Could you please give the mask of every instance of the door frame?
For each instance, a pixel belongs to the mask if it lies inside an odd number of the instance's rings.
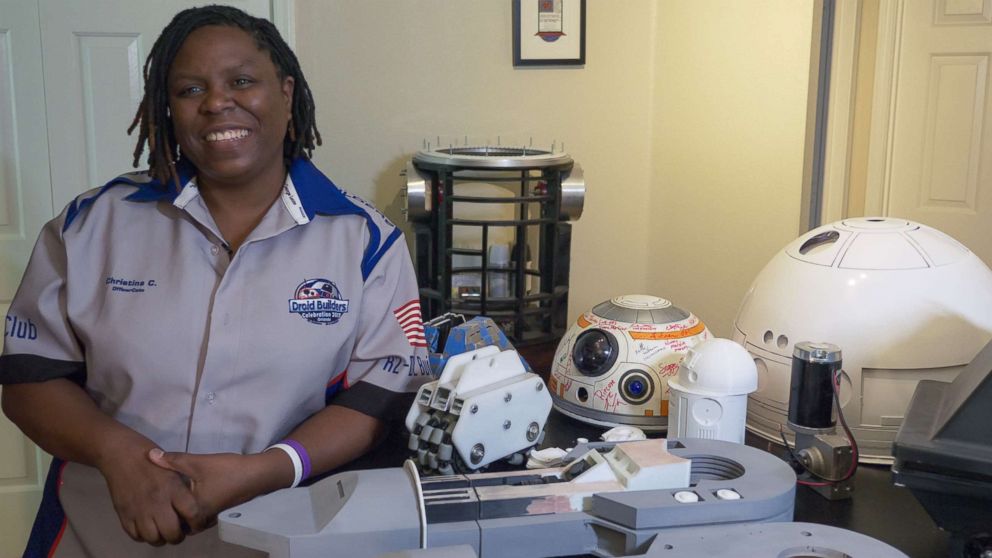
[[[873,214],[884,215],[888,214],[889,194],[891,179],[891,153],[895,119],[894,114],[896,107],[895,97],[896,91],[894,86],[900,59],[899,45],[901,41],[904,6],[904,0],[881,0],[878,27],[878,39],[876,49],[876,65],[874,79],[874,92],[872,101],[871,129],[869,142],[868,179],[866,183],[865,211]]]
[[[893,86],[899,62],[898,44],[901,38],[902,22],[905,0],[878,0],[877,36],[874,47],[866,52],[860,43],[863,33],[862,9],[866,0],[856,0],[849,2],[838,2],[835,20],[833,53],[834,61],[831,79],[823,196],[824,222],[831,222],[850,216],[873,215],[885,216],[888,206],[888,187],[891,179],[890,154],[893,130],[895,103]],[[867,164],[864,184],[853,184],[851,180],[851,165],[857,138],[854,120],[859,62],[858,51],[874,54],[869,125],[866,141],[867,151]],[[864,199],[863,206],[849,207],[854,196]]]
[[[296,35],[295,0],[271,0],[271,10],[270,19],[290,47],[295,53],[296,45]]]
[[[832,67],[828,96],[827,125],[827,137],[824,156],[824,169],[822,199],[822,224],[839,220],[847,216],[848,192],[850,177],[851,148],[853,142],[856,81],[857,76],[862,0],[837,2],[834,20],[834,40],[832,46]]]

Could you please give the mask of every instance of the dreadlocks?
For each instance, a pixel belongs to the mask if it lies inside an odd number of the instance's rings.
[[[284,143],[283,153],[286,164],[305,153],[308,158],[317,144],[321,145],[321,137],[315,123],[315,108],[312,94],[295,55],[271,22],[251,16],[233,7],[212,5],[203,7],[187,9],[177,14],[162,32],[154,44],[144,66],[145,91],[128,133],[138,127],[139,133],[132,164],[139,167],[141,154],[146,144],[149,150],[148,161],[150,174],[164,184],[171,178],[175,183],[177,189],[181,187],[175,168],[178,151],[169,112],[168,74],[174,59],[188,35],[198,28],[213,25],[233,26],[242,29],[253,37],[258,48],[268,52],[280,78],[291,76],[295,82],[292,103],[292,118]]]

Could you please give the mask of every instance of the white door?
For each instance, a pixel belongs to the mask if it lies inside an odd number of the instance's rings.
[[[79,193],[130,169],[135,138],[125,134],[142,95],[144,60],[159,32],[179,9],[206,3],[192,0],[103,0],[95,2],[72,0],[0,0],[0,313],[5,315],[41,226]],[[4,418],[0,416],[0,558],[20,556],[39,501],[49,459]],[[284,34],[288,7],[286,0],[237,0],[228,2],[260,17],[282,16]]]
[[[0,312],[5,316],[20,279],[23,269],[42,224],[52,216],[52,200],[47,137],[44,122],[44,88],[37,3],[20,0],[0,0]],[[40,498],[40,489],[45,477],[45,464],[41,453],[7,420],[0,417],[0,557],[19,556]],[[8,325],[5,321],[5,336]]]
[[[902,217],[921,222],[952,235],[992,266],[992,97],[989,80],[989,64],[992,53],[992,3],[988,0],[900,0],[884,2],[880,17],[877,85],[873,112],[866,213]]]
[[[48,125],[52,160],[52,179],[55,209],[59,211],[78,193],[131,169],[135,136],[126,134],[143,93],[143,67],[145,59],[160,31],[179,10],[206,2],[191,0],[102,0],[98,2],[82,2],[70,0],[41,0],[42,45],[44,54]],[[271,9],[268,0],[225,1],[259,17],[269,17]]]

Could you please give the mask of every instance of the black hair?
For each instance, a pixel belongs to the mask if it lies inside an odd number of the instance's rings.
[[[258,48],[268,52],[280,78],[292,77],[295,83],[292,102],[292,119],[284,141],[284,160],[286,164],[300,156],[310,156],[315,146],[321,144],[321,137],[315,123],[315,108],[312,94],[295,55],[272,23],[264,19],[254,17],[236,8],[225,6],[212,5],[183,10],[177,14],[165,28],[155,42],[144,64],[144,94],[128,133],[139,127],[139,133],[132,164],[139,167],[140,157],[146,143],[149,149],[148,162],[150,174],[164,184],[171,177],[180,188],[174,166],[178,158],[178,148],[169,114],[168,74],[175,57],[189,34],[200,27],[215,25],[236,27],[243,30],[253,37]]]

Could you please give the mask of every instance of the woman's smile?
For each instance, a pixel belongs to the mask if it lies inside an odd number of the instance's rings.
[[[229,142],[247,137],[250,133],[250,130],[241,128],[243,129],[235,129],[218,132],[211,132],[206,135],[204,139],[208,142]]]

